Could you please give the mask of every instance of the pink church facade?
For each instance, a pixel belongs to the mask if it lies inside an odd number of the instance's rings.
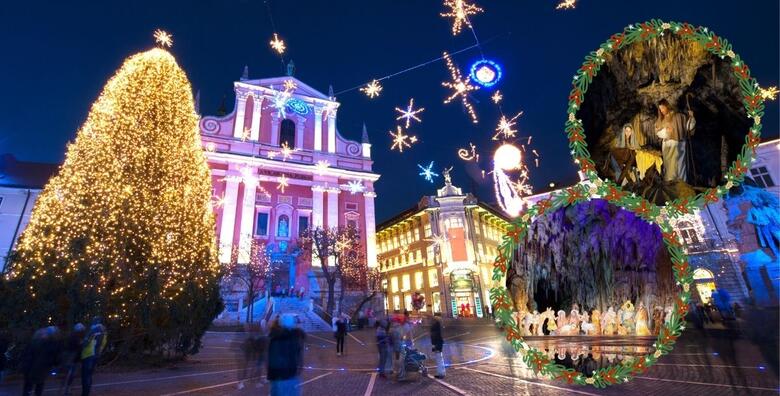
[[[239,246],[238,262],[248,261],[248,248],[253,238],[268,246],[274,260],[285,263],[287,273],[273,284],[283,288],[292,287],[314,292],[320,288],[316,279],[318,262],[299,258],[298,235],[308,227],[326,227],[355,226],[360,232],[368,267],[376,266],[374,191],[373,185],[380,176],[372,172],[371,147],[364,128],[361,142],[346,139],[340,134],[336,125],[340,103],[292,77],[267,78],[234,82],[236,100],[233,112],[223,117],[203,116],[200,122],[202,142],[212,175],[217,231],[221,263],[229,262],[233,246]]]

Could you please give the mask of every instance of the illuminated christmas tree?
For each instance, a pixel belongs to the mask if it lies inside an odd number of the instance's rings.
[[[219,291],[220,269],[217,258],[214,217],[212,212],[210,172],[202,151],[190,83],[172,55],[164,49],[156,48],[130,57],[107,83],[73,142],[68,145],[66,158],[58,174],[49,181],[37,202],[29,224],[20,239],[3,287],[4,308],[0,312],[0,324],[23,330],[54,324],[87,323],[94,316],[100,316],[108,327],[116,351],[122,353],[176,352],[183,355],[198,346],[200,337],[222,307]]]

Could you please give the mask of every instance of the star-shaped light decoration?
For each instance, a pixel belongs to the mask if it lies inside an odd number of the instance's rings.
[[[279,39],[277,33],[274,33],[274,35],[273,39],[269,43],[272,49],[274,49],[277,53],[281,55],[285,52],[286,48],[285,44],[283,40]]]
[[[429,165],[427,167],[423,167],[423,166],[419,164],[417,165],[420,169],[422,171],[418,174],[421,176],[427,181],[433,183],[433,178],[438,176],[440,175],[432,170],[434,163],[432,160]]]
[[[287,178],[285,174],[282,174],[279,179],[277,187],[277,190],[279,190],[283,193],[285,192],[285,188],[290,186],[289,185],[289,179]]]
[[[350,240],[349,239],[346,235],[344,235],[337,240],[334,246],[334,248],[337,252],[341,252],[350,248],[351,244]]]
[[[285,118],[286,114],[287,102],[291,97],[291,93],[287,90],[280,91],[276,91],[271,98],[270,104],[268,108],[272,108],[276,109],[279,118]]]
[[[347,184],[341,186],[347,189],[350,193],[354,195],[354,194],[362,192],[365,190],[365,185],[364,187],[363,183],[358,180],[352,180],[347,183]]]
[[[503,98],[503,96],[500,91],[496,90],[498,91],[493,92],[495,93],[491,96],[491,100],[496,104],[498,104]]]
[[[296,90],[298,88],[297,85],[294,80],[290,79],[288,79],[284,81],[284,87],[285,91],[291,92]]]
[[[297,150],[295,149],[290,147],[287,142],[283,142],[281,146],[281,148],[280,152],[282,156],[282,160],[285,161],[291,158],[292,153],[293,153]]]
[[[247,128],[245,127],[242,132],[241,139],[242,142],[244,142],[249,139],[250,135],[250,128]]]
[[[448,242],[448,238],[443,234],[439,235],[433,235],[432,238],[425,240],[432,242],[433,247],[438,247],[440,250],[444,248],[445,244]]]
[[[578,0],[562,0],[556,7],[556,9],[572,9],[576,7],[576,1]]]
[[[173,42],[172,35],[161,29],[157,29],[154,33],[155,42],[161,47],[166,47],[170,48]]]
[[[444,6],[450,8],[449,12],[444,13],[440,13],[440,16],[445,17],[453,17],[452,35],[456,35],[460,33],[463,25],[465,25],[470,28],[472,26],[468,18],[469,15],[474,15],[484,11],[483,9],[474,4],[470,4],[465,0],[445,0]]]
[[[424,108],[414,109],[413,104],[414,99],[411,98],[408,105],[405,110],[397,107],[396,106],[395,110],[402,114],[395,119],[400,120],[405,119],[405,127],[408,129],[410,125],[410,121],[413,119],[417,121],[417,122],[421,122],[421,119],[417,115],[425,110]]]
[[[491,140],[499,140],[499,136],[503,135],[503,139],[508,139],[516,136],[517,130],[513,128],[516,126],[516,119],[524,113],[522,111],[510,119],[509,119],[503,114],[496,129],[496,133]]]
[[[379,83],[379,81],[375,79],[370,82],[364,87],[358,89],[365,94],[370,98],[375,98],[379,95],[383,88]]]
[[[476,114],[472,105],[468,99],[469,92],[474,91],[479,89],[479,87],[471,84],[469,77],[463,78],[459,69],[455,66],[448,53],[444,52],[444,58],[452,78],[452,81],[442,82],[442,86],[449,88],[453,90],[452,94],[444,100],[444,104],[448,104],[454,99],[460,96],[462,104],[469,114],[473,123],[477,123],[478,121]]]
[[[397,150],[402,154],[404,147],[410,148],[412,143],[413,144],[417,142],[416,136],[405,135],[401,127],[402,126],[396,126],[397,130],[397,133],[393,133],[392,131],[388,131],[393,138],[393,142],[391,146],[391,150],[399,149]]]
[[[225,202],[225,198],[224,193],[221,197],[219,196],[214,196],[212,200],[212,206],[215,208],[222,208]]]
[[[775,85],[767,88],[759,88],[759,93],[761,97],[765,100],[775,100],[778,94],[778,89]]]
[[[318,175],[322,175],[327,172],[327,171],[330,166],[330,165],[329,161],[325,160],[319,160],[315,165],[315,171]]]
[[[278,153],[274,151],[269,151],[267,154],[268,158],[271,159],[275,159],[276,157],[279,153]]]

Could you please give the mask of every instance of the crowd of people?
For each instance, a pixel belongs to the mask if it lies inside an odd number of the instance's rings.
[[[63,395],[70,395],[75,379],[80,375],[81,388],[80,395],[87,396],[91,393],[93,375],[98,362],[107,345],[107,332],[100,318],[94,318],[89,328],[81,323],[77,323],[68,332],[56,326],[48,326],[35,331],[29,341],[23,348],[19,357],[18,368],[23,377],[22,396],[34,395],[39,396],[43,394],[46,381],[49,377],[63,372],[58,394]],[[0,380],[1,382],[7,358],[18,347],[11,343],[10,337],[6,332],[0,335]]]
[[[377,369],[380,377],[384,378],[395,373],[400,381],[405,377],[409,367],[420,370],[424,375],[427,371],[422,362],[427,358],[423,353],[422,357],[414,347],[414,328],[416,321],[412,319],[408,311],[401,315],[395,315],[379,320],[374,324],[379,358]],[[431,351],[437,366],[436,378],[444,378],[446,369],[443,357],[443,340],[441,323],[436,317],[432,317],[430,327]],[[417,361],[418,356],[421,360]]]

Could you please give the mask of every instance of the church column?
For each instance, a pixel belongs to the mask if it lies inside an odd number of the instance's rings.
[[[279,116],[275,111],[271,116],[272,120],[271,121],[271,145],[278,146],[279,144],[279,129],[281,120]]]
[[[251,123],[250,136],[250,140],[255,141],[259,139],[260,126],[261,116],[263,97],[255,97],[253,101],[253,110]]]
[[[296,130],[295,139],[295,148],[299,149],[303,149],[304,133],[305,123],[307,118],[302,116],[297,116]]]
[[[336,110],[334,109],[328,112],[328,153],[336,153]]]
[[[376,196],[375,192],[370,191],[364,193],[364,215],[366,223],[365,225],[366,233],[366,252],[367,264],[369,268],[375,268],[377,264],[376,238],[375,233],[375,214],[374,201]]]
[[[327,189],[328,204],[327,223],[328,228],[337,228],[339,225],[339,215],[338,194],[340,193],[340,189],[337,187],[334,187]]]
[[[234,123],[234,138],[242,138],[244,131],[244,124],[245,112],[247,97],[246,93],[240,92],[236,92],[236,105]]]
[[[225,177],[225,188],[221,210],[222,214],[221,219],[219,239],[220,257],[220,262],[227,263],[230,261],[233,239],[233,234],[235,222],[237,203],[238,184],[240,181],[240,177],[235,175],[230,175]]]
[[[324,201],[323,196],[324,188],[319,185],[312,185],[312,223],[311,227],[314,229],[323,227],[323,215]],[[320,266],[319,259],[312,257],[311,260],[312,260],[311,265],[314,266]]]
[[[253,229],[255,214],[255,201],[257,181],[252,170],[252,173],[244,177],[244,190],[242,204],[242,213],[240,225],[239,246],[238,263],[249,263],[250,255],[251,241],[253,237]]]
[[[314,108],[314,151],[322,151],[322,118],[323,108],[316,106]]]

